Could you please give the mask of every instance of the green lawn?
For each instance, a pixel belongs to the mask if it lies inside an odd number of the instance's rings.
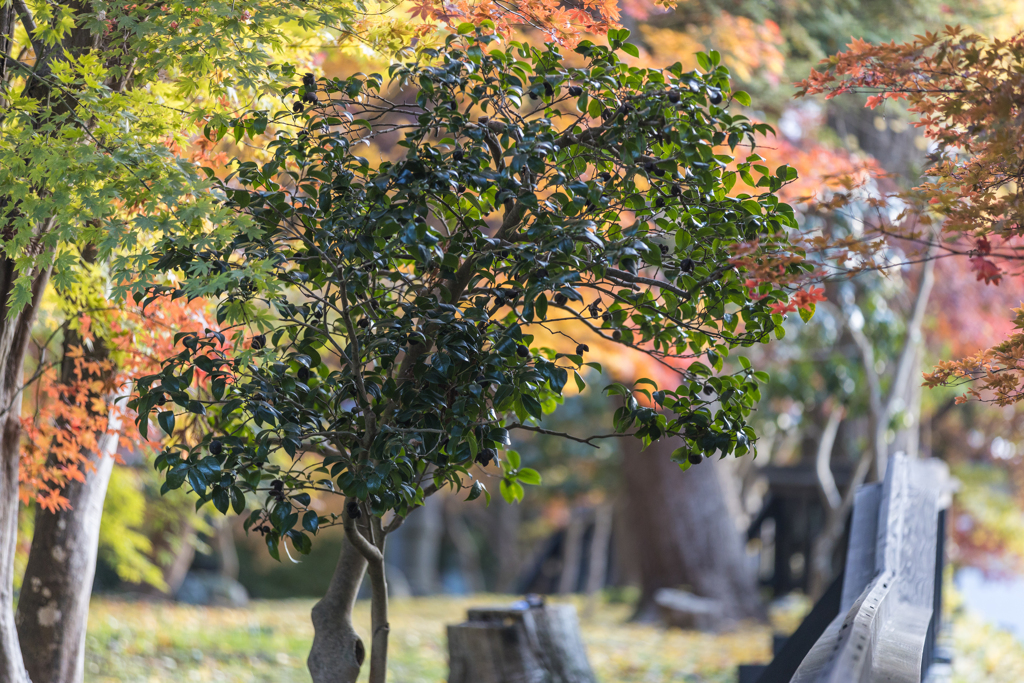
[[[149,681],[302,682],[310,680],[304,666],[312,634],[309,616],[312,600],[256,601],[246,610],[191,607],[165,603],[123,602],[96,598],[91,606],[85,679],[91,683],[122,681]],[[750,625],[730,634],[714,635],[627,624],[628,608],[624,605],[603,605],[591,620],[581,620],[590,660],[602,682],[734,682],[736,663],[764,661],[769,655],[770,627]],[[468,606],[510,603],[508,596],[476,596],[472,598],[436,598],[399,600],[392,602],[390,683],[438,683],[447,680],[445,624],[461,622]],[[369,622],[368,605],[362,602],[357,609],[357,628],[365,635]]]
[[[304,683],[310,680],[304,666],[312,634],[309,616],[312,600],[255,601],[248,609],[202,608],[165,603],[127,602],[96,598],[92,603],[87,643],[86,682],[184,682]],[[728,634],[706,634],[625,623],[629,608],[622,604],[603,604],[591,620],[580,619],[592,666],[603,683],[735,683],[737,663],[766,661],[769,657],[770,626],[749,625]],[[397,600],[392,603],[390,683],[441,683],[447,678],[445,624],[461,621],[468,606],[509,603],[509,596],[477,596],[470,598],[443,597]],[[954,683],[1019,683],[1024,680],[1024,647],[1011,636],[962,613],[954,620]],[[779,631],[791,631],[808,605],[795,600],[787,613],[774,612],[772,622]],[[364,602],[357,607],[357,628],[365,635],[369,623],[368,604]]]

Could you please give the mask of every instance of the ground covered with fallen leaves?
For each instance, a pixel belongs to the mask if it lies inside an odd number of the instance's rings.
[[[87,641],[86,676],[87,683],[168,681],[183,682],[296,683],[310,680],[304,661],[313,635],[309,617],[312,600],[254,601],[248,609],[204,608],[157,602],[134,602],[96,598],[92,603]],[[593,668],[602,683],[735,683],[737,664],[768,661],[772,629],[791,632],[807,604],[791,600],[785,608],[772,611],[773,626],[749,624],[726,634],[707,634],[626,623],[630,608],[624,604],[600,604],[590,617],[581,616],[581,628]],[[506,596],[441,597],[397,600],[392,603],[390,683],[443,683],[447,676],[445,624],[461,622],[468,607],[511,602]],[[986,681],[1016,683],[1024,680],[1024,648],[1018,641],[970,618],[962,618],[954,629],[956,682]],[[357,629],[366,634],[369,624],[368,603],[360,602],[356,614]],[[585,612],[583,602],[576,602],[582,616]]]

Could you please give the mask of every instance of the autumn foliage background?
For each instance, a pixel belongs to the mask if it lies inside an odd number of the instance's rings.
[[[506,35],[570,45],[622,23],[640,48],[635,64],[697,66],[693,53],[715,48],[753,102],[745,113],[776,127],[759,149],[771,169],[788,164],[799,176],[783,193],[802,215],[807,256],[819,267],[813,282],[802,283],[788,312],[787,335],[755,358],[773,372],[773,382],[760,409],[758,455],[733,464],[743,485],[743,515],[757,512],[759,467],[798,463],[814,443],[834,406],[843,405],[853,426],[866,419],[866,372],[893,366],[923,258],[938,259],[924,330],[919,377],[928,386],[893,417],[892,433],[919,428],[921,453],[950,461],[965,487],[954,510],[952,559],[994,572],[1024,572],[1024,423],[1018,403],[1024,396],[1024,316],[1012,313],[1024,300],[1020,158],[1024,158],[1020,110],[1024,81],[1015,69],[1024,59],[1024,4],[992,1],[963,8],[932,1],[792,4],[689,0],[671,6],[647,0],[501,3],[490,0],[412,1],[391,12],[367,11],[334,46],[321,47],[310,31],[290,56],[300,69],[330,76],[383,70],[397,47],[439,45],[446,27],[489,19]],[[144,306],[115,306],[99,294],[73,299],[53,289],[37,326],[32,366],[26,373],[21,474],[21,503],[51,510],[62,508],[61,485],[87,473],[85,454],[104,438],[119,438],[119,469],[103,523],[112,530],[100,556],[126,584],[166,587],[167,572],[183,542],[214,538],[208,519],[195,513],[189,501],[160,498],[150,464],[152,444],[141,442],[124,405],[131,379],[151,372],[175,350],[175,333],[215,328],[207,301],[164,297]],[[597,458],[572,451],[548,480],[545,492],[527,501],[517,545],[525,549],[568,523],[573,508],[613,500],[618,453],[606,446]],[[219,167],[231,156],[260,153],[209,140],[202,133],[211,116],[184,123],[167,148],[204,165]],[[621,353],[595,339],[588,342],[611,378],[661,377],[667,371],[640,354]],[[289,575],[252,551],[256,543],[235,531],[253,588]],[[867,369],[843,337],[857,318],[875,346],[877,364]],[[523,455],[539,462],[553,460],[557,446],[538,438],[526,444]],[[381,159],[397,153],[397,137],[376,139],[363,155]],[[608,417],[591,397],[580,396],[576,408],[594,422]],[[815,305],[817,315],[805,324],[798,313]],[[216,104],[225,110],[236,106],[226,95]],[[863,440],[851,442],[848,452],[867,447]],[[108,354],[94,354],[98,344],[109,344]]]

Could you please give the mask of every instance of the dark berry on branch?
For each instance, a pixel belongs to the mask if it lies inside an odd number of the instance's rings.
[[[551,84],[545,81],[544,86],[545,95],[549,97],[553,96],[554,92],[553,88]]]
[[[161,395],[158,400],[158,404],[162,406],[167,404],[168,400],[165,396]]]
[[[605,182],[609,182],[611,179],[611,174],[607,172],[602,172],[598,175],[600,179]]]
[[[484,448],[476,455],[475,461],[482,466],[486,467],[490,462],[496,458],[497,453],[495,449],[491,448]]]
[[[578,97],[582,95],[583,91],[582,87],[573,85],[568,88],[568,92],[570,96],[574,97]]]
[[[710,102],[714,105],[718,105],[723,101],[723,97],[721,91],[717,89],[712,90],[709,98]]]
[[[292,109],[294,113],[299,114],[303,113],[304,109],[304,105],[303,105],[302,101],[297,100],[293,105]]]
[[[680,95],[678,91],[674,90],[669,92],[668,97],[669,101],[673,104],[677,104],[680,100]]]
[[[694,267],[694,261],[690,258],[686,258],[681,262],[680,267],[681,271],[686,272],[691,272]]]
[[[702,454],[694,452],[691,452],[688,456],[688,460],[691,465],[696,465],[700,464],[703,460]]]
[[[568,299],[566,295],[560,292],[557,292],[554,297],[554,303],[559,306],[563,306],[567,303]]]
[[[585,344],[579,344],[576,348],[576,355],[582,356],[585,352],[589,352],[589,346]]]
[[[353,501],[346,504],[346,512],[351,520],[358,520],[361,516],[361,511],[358,503]]]
[[[263,349],[266,345],[266,336],[262,334],[254,336],[251,342],[251,348],[258,350]]]
[[[617,329],[613,331],[612,336],[613,340],[618,341],[622,340],[622,332]]]
[[[527,346],[523,345],[517,345],[516,353],[520,358],[525,358],[529,356],[529,350]]]
[[[660,250],[663,255],[668,254],[669,250],[668,246],[664,244],[660,244],[659,247]]]
[[[681,196],[682,190],[679,184],[673,184],[671,190],[671,194],[676,197]]]
[[[212,455],[220,455],[223,451],[223,445],[221,441],[215,439],[210,443],[209,450]]]
[[[369,326],[370,322],[367,318],[361,318],[357,323],[358,327],[365,329]]]
[[[539,96],[536,92],[530,90],[529,95],[529,96],[531,100],[536,100],[540,97]]]
[[[458,148],[453,151],[452,156],[453,160],[457,162],[461,162],[464,158],[464,151],[460,148]]]
[[[303,382],[308,382],[310,377],[310,373],[309,369],[304,367],[305,366],[300,366],[297,375],[298,379]]]
[[[607,313],[603,314],[602,318],[604,322],[610,322],[612,318],[611,314],[610,313]]]
[[[659,196],[656,200],[655,204],[657,209],[658,208],[662,208],[665,206],[665,202],[663,198]]]

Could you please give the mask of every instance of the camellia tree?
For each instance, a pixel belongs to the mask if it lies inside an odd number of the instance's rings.
[[[282,61],[313,64],[312,54],[355,33],[372,47],[389,51],[432,34],[437,25],[393,12],[369,13],[347,0],[284,2],[258,0],[146,3],[11,0],[0,3],[0,317],[0,403],[3,407],[3,438],[0,442],[0,679],[70,681],[81,677],[89,580],[99,536],[98,519],[111,468],[96,466],[113,440],[105,437],[105,410],[91,410],[114,397],[75,390],[75,369],[85,369],[86,382],[113,391],[106,381],[120,375],[106,357],[113,340],[99,336],[87,369],[70,360],[57,390],[68,413],[91,415],[86,421],[51,411],[33,424],[34,449],[22,460],[22,408],[31,336],[48,287],[65,292],[82,286],[81,254],[90,253],[92,265],[120,284],[103,307],[116,309],[129,284],[123,280],[151,239],[186,223],[228,221],[188,153],[198,124],[280,93]],[[47,609],[40,612],[22,595],[16,624],[14,602],[19,482],[29,485],[40,505],[33,545],[41,561],[30,563],[30,580]],[[561,21],[559,35],[568,35],[564,21],[586,14],[556,12],[546,1],[522,6],[533,25]],[[461,5],[456,11],[488,12],[508,23],[504,8],[486,2]],[[60,548],[63,567],[47,567],[50,545]],[[597,29],[608,22],[592,18],[588,26]],[[23,478],[18,471],[22,463],[31,465]]]
[[[582,369],[591,362],[584,334],[645,353],[677,373],[677,386],[611,384],[616,434],[649,442],[675,436],[685,444],[671,455],[684,469],[708,456],[746,453],[755,436],[745,422],[765,378],[740,357],[741,372],[721,372],[729,352],[782,334],[782,311],[813,307],[814,296],[795,290],[811,271],[787,239],[794,212],[774,194],[796,175],[785,166],[772,173],[753,149],[755,136],[771,129],[727,110],[732,101],[750,104],[746,93],[730,91],[729,76],[716,53],[699,55],[701,71],[629,67],[618,53],[636,54],[625,30],[610,31],[608,48],[584,40],[575,50],[578,67],[569,66],[554,44],[540,49],[512,41],[499,49],[495,37],[466,23],[439,53],[428,49],[390,69],[390,90],[378,74],[318,81],[309,73],[292,91],[296,101],[284,112],[255,111],[207,131],[215,140],[230,134],[265,148],[265,159],[241,162],[219,185],[236,221],[161,239],[145,272],[174,271],[174,280],[142,280],[149,295],[217,296],[219,331],[179,334],[180,352],[166,360],[160,372],[138,379],[132,403],[145,436],[152,416],[171,441],[157,460],[168,490],[186,486],[223,513],[251,508],[245,527],[264,536],[271,555],[308,552],[319,528],[343,524],[346,542],[327,596],[312,610],[316,633],[308,665],[315,681],[355,681],[366,653],[349,616],[365,571],[372,584],[371,682],[385,681],[388,634],[385,539],[428,496],[443,488],[467,489],[467,499],[490,495],[484,483],[492,477],[508,501],[522,499],[524,485],[542,481],[510,448],[517,430],[544,432],[537,422],[557,407],[569,383],[583,390]],[[374,164],[358,155],[360,145],[383,135],[401,136],[399,158]],[[311,506],[313,495],[344,495],[344,514],[320,515]],[[542,329],[552,342],[534,343]],[[589,441],[600,436],[562,435]]]

